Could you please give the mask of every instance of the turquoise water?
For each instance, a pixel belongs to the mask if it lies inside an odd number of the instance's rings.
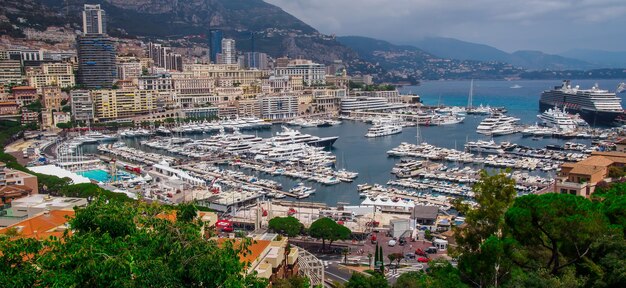
[[[107,171],[99,169],[95,169],[97,170],[91,170],[79,172],[76,173],[83,176],[84,176],[92,180],[100,182],[107,182],[111,179],[110,175]]]

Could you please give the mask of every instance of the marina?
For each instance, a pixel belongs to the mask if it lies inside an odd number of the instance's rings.
[[[507,168],[512,169],[510,176],[518,180],[518,194],[533,193],[549,187],[562,163],[583,160],[593,151],[610,150],[609,140],[618,137],[622,130],[581,126],[573,130],[550,127],[537,116],[542,114],[537,110],[531,113],[518,110],[514,105],[496,110],[488,107],[503,107],[497,102],[486,101],[470,110],[462,106],[444,106],[423,110],[405,109],[382,115],[343,116],[341,121],[325,119],[301,119],[282,124],[251,125],[245,121],[237,120],[180,124],[165,128],[123,130],[112,134],[112,141],[77,141],[85,138],[78,137],[60,144],[71,143],[75,153],[88,154],[102,153],[149,170],[163,162],[199,180],[204,188],[196,187],[197,192],[194,197],[215,196],[211,191],[216,184],[224,188],[221,193],[241,190],[251,197],[301,199],[333,205],[340,203],[360,204],[364,201],[420,201],[445,207],[451,197],[460,197],[471,202],[471,185],[477,181],[480,169],[491,171]],[[498,117],[511,124],[515,133],[479,133],[475,132],[493,111],[499,111]],[[398,127],[401,132],[379,137],[364,137],[376,124]],[[448,123],[435,124],[437,117],[449,118]],[[563,137],[564,132],[577,134],[572,137]],[[528,85],[524,85],[515,92],[524,91]]]

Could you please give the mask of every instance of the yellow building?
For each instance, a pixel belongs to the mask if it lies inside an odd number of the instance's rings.
[[[626,153],[618,152],[593,152],[589,158],[575,163],[564,163],[561,168],[555,190],[559,193],[571,194],[588,197],[593,193],[598,182],[603,181],[611,182],[609,173],[612,167],[618,167],[623,168],[626,164]]]
[[[61,109],[61,103],[64,98],[60,87],[56,86],[50,86],[41,88],[42,94],[42,103],[44,107],[50,109],[54,109],[58,111]]]
[[[44,86],[58,86],[62,88],[75,86],[75,77],[71,63],[47,63],[37,67],[30,68],[26,72],[27,78],[30,86],[37,88],[39,92]]]
[[[94,103],[95,113],[96,118],[102,121],[129,118],[140,115],[149,113],[156,108],[156,101],[157,91],[153,90],[123,89],[112,90],[110,89],[104,89],[102,90],[94,90],[90,92]]]

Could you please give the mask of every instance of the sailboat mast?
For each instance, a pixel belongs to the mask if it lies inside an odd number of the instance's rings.
[[[472,109],[473,105],[473,80],[472,78],[470,85],[470,89],[468,97],[468,102],[467,107],[468,109]]]

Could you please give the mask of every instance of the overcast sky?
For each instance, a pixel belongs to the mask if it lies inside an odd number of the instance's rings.
[[[368,36],[397,43],[409,43],[414,39],[425,36],[442,36],[490,45],[509,52],[517,50],[541,50],[545,52],[556,53],[575,48],[584,48],[606,50],[626,50],[626,0],[264,0],[278,6],[325,34]]]

